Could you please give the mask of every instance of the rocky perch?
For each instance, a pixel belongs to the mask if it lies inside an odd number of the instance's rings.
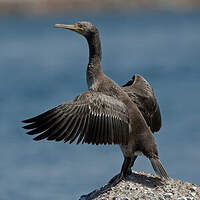
[[[110,183],[109,183],[101,188],[94,191],[86,195],[81,196],[79,200],[200,200],[200,186],[186,182],[181,181],[176,179],[170,179],[166,181],[159,178],[157,176],[144,173],[134,172],[128,177],[126,181],[122,181],[112,188]]]

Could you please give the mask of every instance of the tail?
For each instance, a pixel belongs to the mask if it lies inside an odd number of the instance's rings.
[[[166,171],[162,165],[162,164],[159,159],[153,158],[149,158],[153,168],[156,174],[160,176],[160,177],[165,179],[169,179],[169,177]]]

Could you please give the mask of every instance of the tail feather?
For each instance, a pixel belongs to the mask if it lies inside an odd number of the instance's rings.
[[[167,173],[159,159],[151,158],[150,157],[150,161],[154,170],[156,174],[160,176],[160,177],[165,179],[169,179],[169,177]]]

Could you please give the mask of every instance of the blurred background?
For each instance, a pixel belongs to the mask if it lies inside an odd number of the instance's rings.
[[[199,167],[200,163],[199,147],[200,135],[199,131],[200,109],[199,101],[200,97],[200,1],[194,0],[100,0],[0,0],[0,128],[1,135],[0,146],[0,200],[16,199],[25,200],[42,200],[69,199],[74,200],[87,193],[103,185],[116,174],[120,171],[123,157],[118,146],[73,145],[45,141],[35,142],[23,130],[21,120],[37,115],[59,104],[72,99],[80,93],[87,90],[85,78],[85,73],[88,60],[88,47],[84,38],[70,31],[53,28],[53,24],[58,23],[70,24],[79,21],[90,21],[98,27],[101,35],[103,51],[103,66],[104,72],[121,85],[125,83],[136,73],[143,75],[153,87],[161,108],[163,127],[156,137],[162,162],[171,177],[198,184],[200,183]],[[140,156],[135,163],[134,170],[154,173],[148,160]]]

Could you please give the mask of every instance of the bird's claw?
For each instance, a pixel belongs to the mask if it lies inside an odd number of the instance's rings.
[[[119,173],[121,174],[118,174],[112,178],[109,182],[110,185],[112,185],[112,187],[116,185],[120,182],[124,180],[126,180],[127,176],[123,176],[125,175],[123,173]]]

